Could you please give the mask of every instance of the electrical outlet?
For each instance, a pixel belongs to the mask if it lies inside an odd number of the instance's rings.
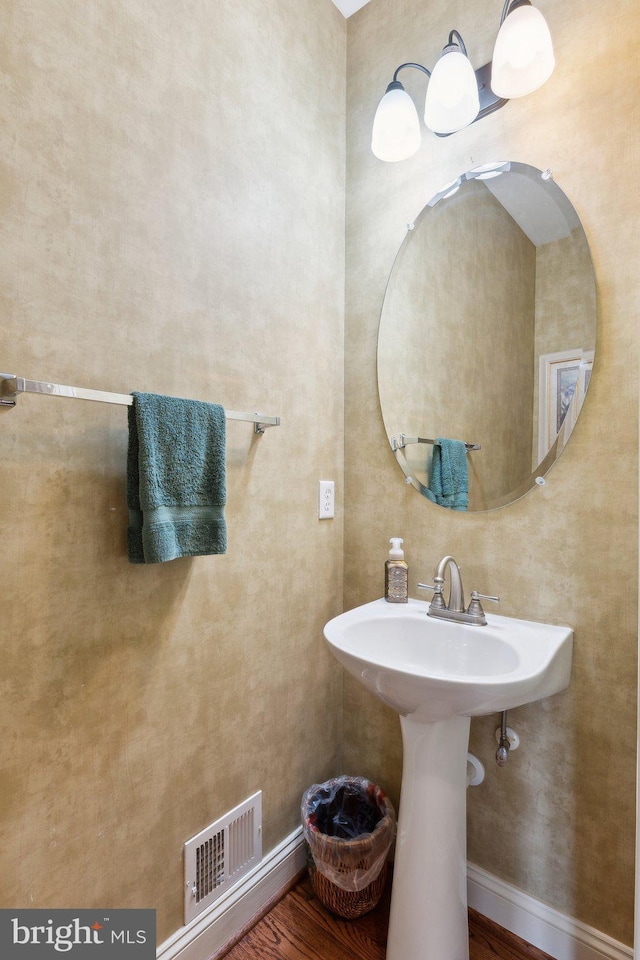
[[[324,480],[319,480],[319,486],[318,509],[318,519],[329,519],[334,517],[335,486],[334,481]]]

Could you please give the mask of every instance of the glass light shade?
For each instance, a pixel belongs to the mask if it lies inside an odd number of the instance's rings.
[[[389,162],[401,161],[408,158],[417,152],[421,143],[420,122],[414,102],[399,83],[394,88],[388,89],[378,105],[373,124],[371,149],[378,159]]]
[[[498,33],[493,54],[491,87],[496,96],[511,99],[526,95],[539,88],[551,75],[555,66],[553,47],[550,32],[542,13],[529,4],[518,7],[508,14]]]
[[[424,119],[427,127],[435,133],[448,134],[461,129],[473,122],[479,111],[479,97],[476,76],[470,61],[458,48],[446,49],[436,64],[430,78],[427,90]]]

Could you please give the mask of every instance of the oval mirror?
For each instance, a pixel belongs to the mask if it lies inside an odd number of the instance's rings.
[[[565,446],[586,395],[594,356],[596,331],[595,277],[587,240],[575,209],[548,173],[515,161],[475,167],[434,196],[409,228],[392,268],[381,313],[378,338],[378,384],[383,420],[391,448],[407,479],[429,501],[458,510],[486,510],[513,502],[539,482]]]

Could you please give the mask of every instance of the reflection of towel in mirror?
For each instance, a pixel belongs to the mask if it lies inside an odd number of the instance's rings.
[[[465,443],[461,441],[443,438],[438,438],[434,444],[427,498],[440,505],[458,511],[466,511],[468,506],[468,478],[467,455]]]
[[[226,553],[226,526],[224,516],[226,493],[225,458],[226,421],[224,408],[219,405],[135,392],[133,406],[129,407],[129,437],[127,483],[127,497],[129,509],[128,545],[129,560],[134,563],[159,563],[182,557]]]

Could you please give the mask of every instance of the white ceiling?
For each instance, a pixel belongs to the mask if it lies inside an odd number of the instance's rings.
[[[366,4],[370,0],[333,0],[334,4],[341,12],[347,18]]]

